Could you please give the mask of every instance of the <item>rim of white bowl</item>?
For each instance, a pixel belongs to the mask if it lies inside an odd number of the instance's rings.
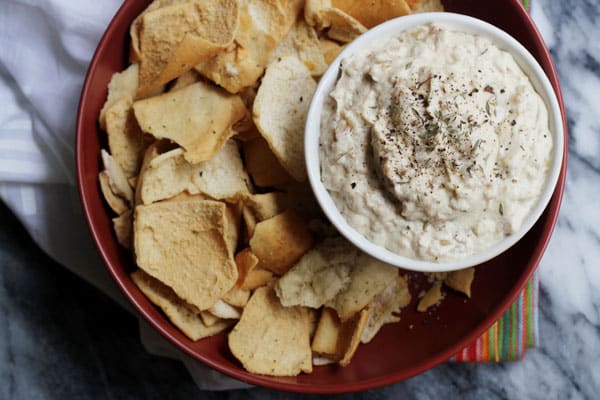
[[[552,196],[561,170],[564,147],[564,133],[561,114],[557,97],[547,76],[539,64],[527,49],[509,34],[493,25],[478,19],[460,14],[435,12],[411,15],[397,18],[377,26],[360,36],[351,43],[338,55],[321,78],[310,105],[305,128],[305,157],[308,178],[317,200],[327,217],[342,235],[360,249],[375,258],[400,268],[424,272],[449,271],[463,269],[483,263],[499,255],[517,243],[533,226],[541,216]],[[438,263],[431,261],[419,260],[400,255],[372,242],[348,224],[339,211],[321,180],[319,149],[321,118],[324,102],[337,81],[340,63],[343,59],[356,52],[375,47],[372,43],[379,43],[407,30],[432,23],[440,23],[451,30],[478,35],[489,38],[501,49],[509,52],[528,77],[548,109],[548,124],[553,137],[553,146],[550,166],[542,192],[519,230],[475,255],[453,262]]]

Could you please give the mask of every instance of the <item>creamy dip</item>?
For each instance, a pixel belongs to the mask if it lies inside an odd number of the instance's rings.
[[[519,229],[542,191],[550,163],[552,141],[545,104],[510,54],[501,50],[486,38],[454,31],[439,25],[429,25],[403,33],[373,50],[355,53],[342,61],[340,76],[323,112],[320,141],[320,157],[322,180],[339,210],[349,224],[368,239],[396,253],[416,259],[444,262],[459,260],[484,250]]]

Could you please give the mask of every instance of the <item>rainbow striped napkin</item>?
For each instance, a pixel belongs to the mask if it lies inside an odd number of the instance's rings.
[[[516,300],[497,322],[492,325],[486,332],[473,343],[451,358],[452,362],[489,362],[514,361],[523,359],[527,348],[535,347],[539,336],[538,327],[538,308],[539,276],[537,270]]]
[[[491,362],[514,361],[523,359],[527,348],[535,347],[539,336],[538,327],[538,310],[539,276],[537,270],[517,299],[498,321],[491,326],[483,335],[470,345],[454,356],[449,360],[455,362]],[[522,0],[523,4],[527,10],[530,10],[530,0]]]

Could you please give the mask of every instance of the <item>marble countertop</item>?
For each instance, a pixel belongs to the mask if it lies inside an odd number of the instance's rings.
[[[541,264],[540,323],[540,347],[527,352],[525,361],[511,363],[468,365],[443,365],[402,383],[358,394],[339,396],[348,399],[412,398],[422,399],[455,397],[493,399],[597,398],[600,394],[600,173],[600,26],[600,2],[592,0],[534,0],[532,14],[550,48],[559,72],[568,113],[570,148],[567,186],[558,225]],[[137,320],[113,301],[54,262],[35,245],[16,219],[4,205],[0,205],[0,334],[0,399],[67,398],[95,398],[122,399],[155,398],[261,399],[300,398],[308,397],[258,389],[223,392],[200,392],[183,365],[176,361],[147,354],[140,342]]]

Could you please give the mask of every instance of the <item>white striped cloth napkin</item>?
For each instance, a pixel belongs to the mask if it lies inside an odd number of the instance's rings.
[[[120,293],[104,267],[92,242],[81,211],[75,180],[74,145],[76,111],[83,79],[94,50],[104,30],[122,2],[118,0],[0,0],[0,197],[22,222],[35,242],[51,257],[104,292],[131,312],[131,307]],[[247,385],[224,376],[184,355],[167,342],[144,322],[140,320],[141,339],[147,350],[154,354],[179,359],[185,364],[199,388],[205,390],[220,390],[247,387]]]

